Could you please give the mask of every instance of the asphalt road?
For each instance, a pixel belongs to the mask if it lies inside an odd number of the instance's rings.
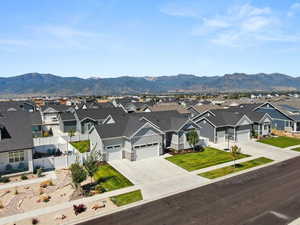
[[[189,191],[175,195],[113,214],[109,215],[80,224],[83,225],[193,225],[282,225],[287,224],[300,216],[300,156],[293,159],[277,164],[215,183]]]

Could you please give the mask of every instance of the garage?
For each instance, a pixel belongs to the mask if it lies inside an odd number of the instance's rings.
[[[151,144],[139,145],[134,146],[135,153],[136,157],[136,160],[145,159],[145,158],[158,157],[159,155],[159,144],[157,143],[149,143]]]
[[[113,145],[115,146],[110,146],[106,147],[107,157],[107,161],[120,160],[122,159],[122,155],[121,146],[119,145]]]
[[[236,141],[238,142],[242,142],[249,141],[250,137],[250,130],[240,130],[242,131],[237,131],[236,136]]]

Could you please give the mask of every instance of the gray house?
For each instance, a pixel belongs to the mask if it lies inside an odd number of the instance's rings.
[[[200,129],[200,133],[201,137],[206,137],[212,142],[216,143],[220,143],[224,142],[229,139],[238,142],[242,142],[250,140],[251,136],[251,133],[256,132],[262,135],[268,135],[271,131],[270,127],[271,123],[271,118],[265,113],[256,112],[252,111],[245,111],[241,108],[231,108],[227,109],[220,109],[208,110],[197,116],[192,119],[199,125]]]
[[[98,109],[82,109],[76,110],[74,114],[76,121],[76,131],[81,133],[84,134],[88,133],[88,132],[94,124],[95,125],[114,122],[114,119],[115,115],[121,115],[126,113],[120,108],[102,108]]]
[[[62,132],[67,133],[71,131],[73,131],[75,132],[77,128],[77,122],[75,117],[73,113],[69,112],[64,112],[60,114],[59,114],[58,118],[59,122],[59,127]]]
[[[0,172],[3,174],[10,173],[14,171],[32,171],[33,169],[32,152],[33,146],[32,129],[32,125],[29,113],[23,112],[16,112],[2,113],[1,111],[0,116]]]
[[[72,106],[70,106],[59,104],[49,104],[42,107],[41,106],[40,112],[41,110],[42,119],[44,124],[53,125],[58,125],[59,123],[59,119],[58,121],[59,116],[61,113],[70,111],[73,109]]]
[[[95,125],[90,131],[91,151],[97,151],[104,155],[104,159],[108,161],[114,160],[127,159],[133,161],[152,157],[156,157],[164,153],[165,148],[173,148],[178,150],[187,148],[191,148],[186,139],[186,133],[191,129],[198,129],[198,126],[194,122],[189,120],[187,115],[180,114],[176,111],[163,111],[159,112],[138,113],[118,115],[114,117],[114,122],[107,124]]]
[[[272,120],[272,126],[271,126],[273,129],[290,131],[293,132],[299,132],[300,130],[300,114],[295,114],[290,112],[283,107],[279,106],[275,106],[275,105],[268,102],[260,104],[243,104],[237,107],[242,108],[246,111],[251,111],[264,113],[269,115]]]

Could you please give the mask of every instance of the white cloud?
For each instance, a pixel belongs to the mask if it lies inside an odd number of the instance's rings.
[[[188,6],[179,5],[174,3],[169,3],[171,4],[164,5],[164,6],[160,8],[160,12],[167,15],[171,16],[186,17],[197,17],[198,15],[197,11],[195,8]]]
[[[255,44],[259,41],[261,42],[266,41],[276,41],[289,42],[299,41],[298,36],[284,32],[283,20],[268,7],[259,8],[249,4],[231,7],[224,14],[203,18],[200,25],[192,30],[193,35],[201,36],[209,39],[212,43],[232,47],[243,47]]]
[[[290,10],[289,10],[287,15],[290,17],[294,16],[297,12],[300,12],[300,2],[297,2],[295,3],[290,6]]]

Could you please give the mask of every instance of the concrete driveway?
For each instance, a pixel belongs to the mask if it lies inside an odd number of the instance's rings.
[[[250,140],[250,141],[238,143],[231,142],[230,145],[231,146],[234,144],[239,145],[237,146],[241,147],[242,153],[248,154],[252,156],[256,156],[261,157],[261,156],[269,158],[273,160],[280,161],[289,159],[295,157],[300,156],[300,152],[297,152],[292,150],[284,149],[276,147],[270,145],[257,142],[253,140]],[[222,149],[227,148],[227,143],[225,144],[219,144],[213,146]]]
[[[187,171],[160,157],[156,157],[132,162],[127,160],[121,160],[113,161],[109,162],[112,166],[120,172],[136,185],[140,186],[143,193],[144,199],[160,196],[171,193],[176,191],[188,189],[194,186],[202,184],[209,181],[208,179],[192,174]]]

